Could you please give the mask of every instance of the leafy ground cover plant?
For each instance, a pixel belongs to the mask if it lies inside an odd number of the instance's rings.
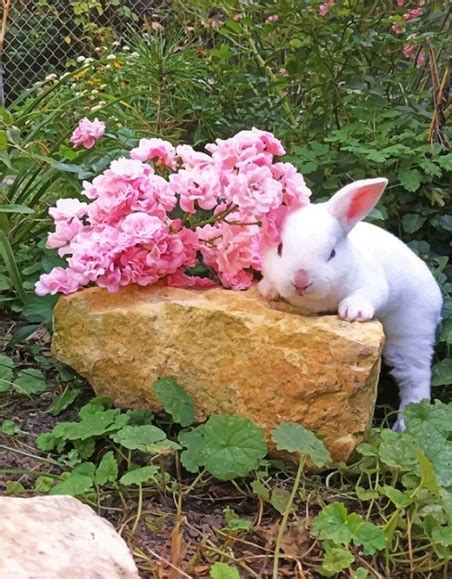
[[[354,577],[393,576],[397,573],[447,571],[450,559],[451,530],[450,495],[452,490],[450,444],[452,406],[441,403],[410,405],[406,410],[407,431],[403,434],[376,428],[367,442],[359,446],[357,462],[348,466],[340,465],[321,476],[306,473],[305,466],[308,459],[317,466],[329,465],[330,455],[319,438],[296,423],[283,424],[271,434],[277,448],[299,457],[295,474],[289,464],[265,458],[267,449],[262,430],[249,420],[231,416],[212,416],[204,424],[194,425],[194,402],[181,386],[167,377],[152,385],[169,418],[155,416],[148,410],[118,410],[105,398],[88,399],[76,412],[69,410],[75,396],[80,396],[80,386],[69,385],[47,408],[51,416],[70,412],[70,420],[55,418],[54,427],[34,438],[33,444],[20,445],[27,428],[20,420],[4,419],[1,428],[9,461],[0,467],[1,478],[9,494],[39,493],[72,494],[91,504],[98,505],[115,520],[116,506],[128,504],[123,528],[139,553],[145,537],[148,542],[176,533],[186,546],[196,544],[196,535],[190,535],[195,520],[190,513],[199,497],[208,497],[220,484],[229,486],[227,506],[218,512],[211,538],[198,544],[196,557],[178,553],[173,541],[158,549],[184,573],[219,573],[224,568],[212,564],[216,560],[237,576],[266,576],[278,577],[296,565],[308,575],[336,576],[344,572]],[[136,558],[148,570],[160,563],[153,549]],[[24,454],[28,465],[18,470],[13,464]],[[13,369],[10,358],[2,358],[4,374]],[[173,509],[165,507],[165,496],[174,496]],[[35,391],[28,400],[42,398],[46,393]],[[18,389],[14,396],[24,396]]]

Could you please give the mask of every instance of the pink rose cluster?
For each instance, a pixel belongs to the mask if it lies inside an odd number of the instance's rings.
[[[303,178],[290,163],[276,162],[274,158],[285,153],[281,143],[270,133],[253,128],[239,133],[227,140],[218,140],[206,147],[207,152],[198,152],[188,145],[174,146],[160,139],[141,139],[138,146],[130,152],[130,157],[113,161],[108,168],[91,182],[83,182],[83,192],[87,202],[76,199],[60,199],[50,211],[56,229],[48,235],[47,246],[58,250],[59,255],[67,259],[67,268],[56,267],[48,274],[43,274],[35,286],[37,295],[71,293],[92,283],[113,292],[129,284],[150,285],[164,278],[168,285],[198,287],[217,285],[214,280],[188,275],[186,269],[204,263],[224,287],[239,290],[248,288],[253,281],[253,272],[261,270],[261,254],[262,244],[277,243],[281,224],[288,210],[308,203],[310,194]]]
[[[74,147],[82,146],[87,149],[91,149],[96,143],[98,139],[104,135],[106,127],[105,123],[103,121],[99,121],[96,117],[92,122],[87,117],[80,120],[78,125],[72,134],[70,141]]]

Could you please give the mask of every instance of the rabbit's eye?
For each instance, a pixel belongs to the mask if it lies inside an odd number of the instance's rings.
[[[336,254],[336,253],[335,249],[333,249],[329,257],[328,261],[334,258]]]
[[[283,245],[281,242],[278,246],[277,250],[278,256],[282,257],[281,256],[283,247]]]

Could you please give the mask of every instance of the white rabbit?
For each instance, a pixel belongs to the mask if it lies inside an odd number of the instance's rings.
[[[301,313],[338,313],[343,320],[364,322],[375,317],[382,322],[386,338],[383,356],[399,385],[400,405],[394,430],[404,430],[405,426],[401,409],[409,403],[430,398],[431,366],[436,329],[439,322],[442,303],[441,291],[426,264],[400,240],[388,232],[372,224],[360,222],[375,206],[387,185],[387,178],[377,178],[357,181],[344,187],[327,202],[312,204],[289,213],[282,227],[280,244],[263,251],[263,278],[258,286],[261,294],[268,299],[276,299],[280,296],[300,309]]]

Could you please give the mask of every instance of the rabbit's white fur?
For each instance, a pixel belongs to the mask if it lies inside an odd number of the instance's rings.
[[[375,317],[382,322],[385,334],[384,360],[392,367],[392,373],[399,385],[400,401],[399,415],[394,428],[399,431],[405,429],[401,409],[408,403],[430,398],[431,365],[436,329],[439,322],[442,303],[441,292],[426,264],[400,240],[388,232],[372,224],[360,222],[377,203],[387,184],[387,180],[382,178],[357,181],[343,188],[326,203],[312,204],[290,213],[283,225],[281,235],[282,245],[265,250],[263,258],[263,278],[259,285],[260,292],[269,299],[282,297],[299,308],[302,313],[338,313],[341,318],[350,321],[365,321]],[[301,269],[306,278],[305,289],[294,286],[295,273]]]

